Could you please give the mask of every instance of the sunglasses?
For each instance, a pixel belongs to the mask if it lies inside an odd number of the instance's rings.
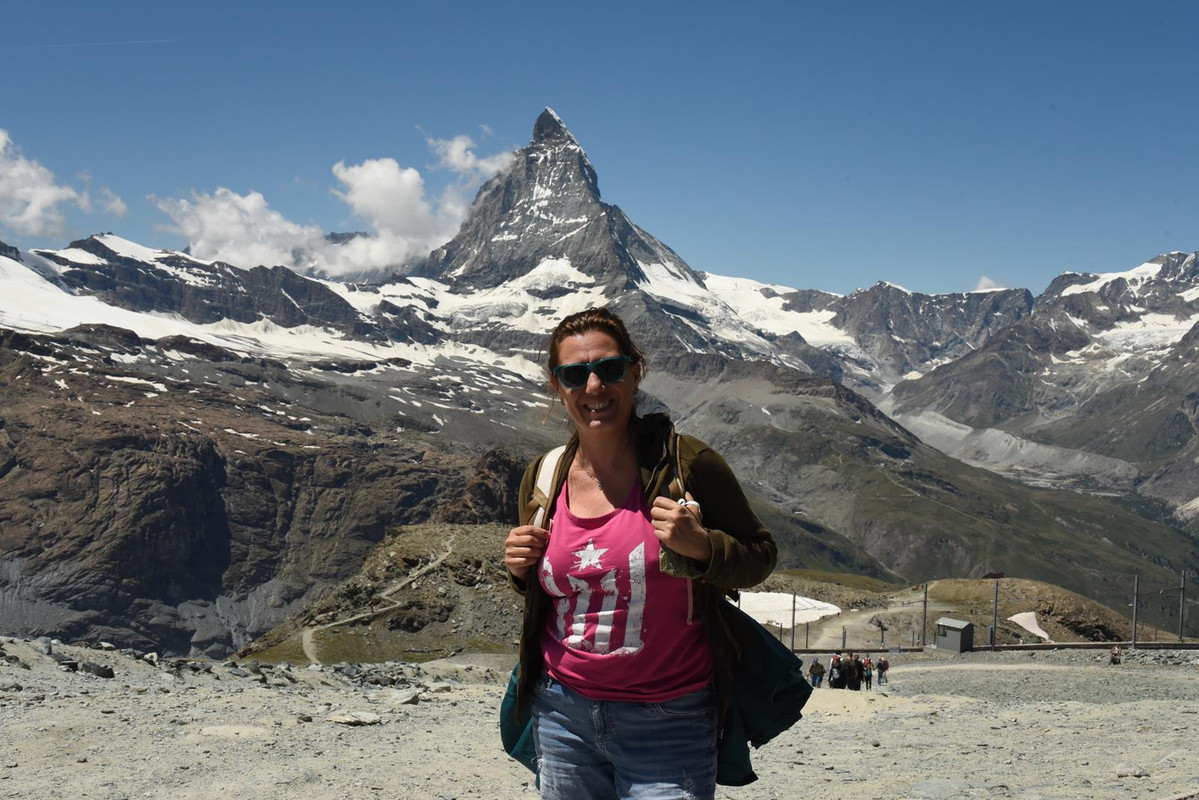
[[[592,373],[596,374],[602,383],[613,383],[620,382],[626,377],[629,365],[633,362],[633,358],[625,355],[602,358],[591,362],[581,362],[559,365],[553,369],[553,374],[562,386],[571,391],[585,387]]]

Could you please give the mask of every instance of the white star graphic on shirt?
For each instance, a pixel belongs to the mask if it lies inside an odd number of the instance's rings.
[[[575,550],[573,554],[577,560],[575,567],[575,571],[581,571],[589,567],[594,567],[597,569],[602,569],[601,560],[602,556],[607,552],[608,548],[595,548],[593,540],[589,540],[585,549]]]

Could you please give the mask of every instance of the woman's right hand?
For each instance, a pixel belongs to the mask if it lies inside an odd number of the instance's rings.
[[[530,525],[525,525],[511,529],[505,541],[505,566],[516,579],[524,580],[530,568],[535,565],[544,553],[550,530]]]

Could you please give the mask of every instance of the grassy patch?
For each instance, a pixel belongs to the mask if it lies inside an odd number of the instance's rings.
[[[902,584],[883,580],[869,576],[849,573],[834,573],[817,569],[782,569],[775,573],[780,576],[799,578],[803,580],[836,585],[847,588],[871,592],[882,593],[893,592],[902,587]]]
[[[298,636],[293,638],[289,638],[270,645],[259,651],[252,654],[252,658],[265,663],[277,664],[286,662],[295,665],[305,665],[309,663],[308,658],[304,653],[301,640]]]

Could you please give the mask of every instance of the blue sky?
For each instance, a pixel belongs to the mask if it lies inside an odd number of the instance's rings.
[[[355,253],[356,259],[385,258],[449,237],[478,184],[504,153],[526,144],[540,109],[551,105],[577,136],[598,171],[602,194],[698,269],[844,293],[885,279],[927,293],[971,290],[982,280],[1039,291],[1060,271],[1122,271],[1164,251],[1199,250],[1198,66],[1193,54],[1199,4],[1090,2],[500,3],[82,3],[9,1],[5,6],[6,44],[0,55],[0,240],[24,247],[53,246],[106,229],[151,246],[192,247],[199,254],[267,258],[320,231],[365,230],[377,235],[377,252]]]

